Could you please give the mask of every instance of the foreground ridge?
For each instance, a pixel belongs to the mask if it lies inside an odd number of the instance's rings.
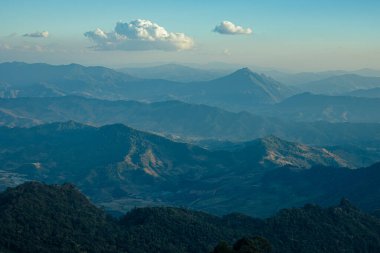
[[[318,206],[309,204],[301,208],[285,209],[269,219],[257,219],[239,214],[232,214],[220,217],[197,211],[182,208],[162,207],[138,208],[131,211],[119,219],[111,218],[103,211],[94,205],[71,184],[49,185],[37,182],[28,182],[0,193],[0,252],[195,252],[210,252],[220,241],[233,242],[242,237],[251,237],[257,235],[268,240],[274,252],[378,252],[380,248],[380,220],[364,213],[354,207],[345,199],[337,206],[324,209]]]

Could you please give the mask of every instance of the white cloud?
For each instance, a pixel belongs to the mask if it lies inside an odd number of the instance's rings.
[[[22,36],[26,37],[39,38],[47,38],[49,36],[49,32],[47,31],[43,31],[41,32],[27,33]]]
[[[85,36],[97,44],[94,48],[101,50],[129,50],[131,51],[136,50],[161,50],[165,51],[186,50],[193,48],[194,44],[194,40],[183,33],[175,33],[167,31],[166,29],[153,22],[148,20],[139,19],[126,23],[118,22],[113,32],[106,32],[98,28],[95,30],[84,33]]]
[[[221,34],[234,35],[239,35],[250,34],[252,33],[252,29],[250,28],[244,28],[240,26],[236,25],[229,21],[224,21],[215,27],[213,31]]]

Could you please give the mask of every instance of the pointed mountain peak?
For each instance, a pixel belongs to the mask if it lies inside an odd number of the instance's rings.
[[[270,83],[275,82],[273,79],[263,74],[252,71],[250,68],[246,67],[237,70],[226,77],[226,78],[231,79],[243,81],[253,82],[257,82]]]
[[[231,74],[235,75],[233,74],[238,75],[246,75],[257,74],[247,67],[246,67],[239,69]]]

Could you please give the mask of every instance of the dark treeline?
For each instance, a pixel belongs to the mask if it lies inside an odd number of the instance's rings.
[[[283,210],[271,218],[263,220],[239,214],[232,214],[220,217],[201,212],[178,208],[164,207],[138,208],[117,219],[109,216],[102,210],[96,207],[71,184],[57,185],[47,185],[35,182],[29,182],[14,188],[9,188],[0,194],[0,252],[131,252],[135,253],[152,252],[278,252],[380,252],[380,220],[362,212],[354,207],[345,199],[336,207],[324,208],[314,205],[307,205],[302,208]]]

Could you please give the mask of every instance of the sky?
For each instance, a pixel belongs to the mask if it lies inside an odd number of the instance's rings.
[[[380,69],[380,1],[370,0],[318,0],[280,0],[274,1],[236,0],[232,1],[216,0],[169,1],[147,0],[142,1],[116,0],[93,1],[85,0],[0,0],[0,62],[10,61],[43,62],[53,64],[79,63],[85,65],[100,65],[117,68],[128,66],[153,65],[164,63],[202,64],[223,63],[244,66],[257,66],[292,71],[351,70],[365,68]]]

